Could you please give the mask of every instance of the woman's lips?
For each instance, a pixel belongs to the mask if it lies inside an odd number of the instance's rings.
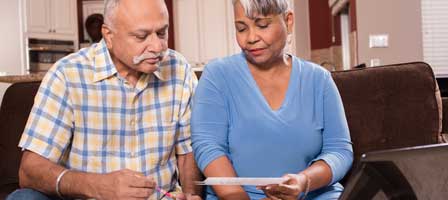
[[[259,56],[263,54],[265,49],[263,48],[258,48],[254,49],[250,49],[249,52],[251,55],[257,57],[255,56]]]

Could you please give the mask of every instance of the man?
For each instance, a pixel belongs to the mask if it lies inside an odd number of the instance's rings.
[[[158,199],[166,196],[165,191],[178,192],[177,199],[201,199],[196,195],[201,190],[192,183],[200,177],[191,152],[190,129],[190,103],[197,80],[185,59],[174,51],[167,49],[168,26],[168,13],[164,0],[105,0],[105,23],[102,28],[104,39],[100,42],[58,61],[43,79],[27,124],[19,144],[24,150],[19,173],[20,184],[23,189],[10,194],[9,199],[89,198],[102,199]],[[182,186],[182,194],[178,187],[178,177]]]

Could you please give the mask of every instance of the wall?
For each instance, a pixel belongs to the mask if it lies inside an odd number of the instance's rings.
[[[21,35],[21,24],[19,8],[20,8],[20,1],[16,0],[0,0],[0,36],[1,40],[0,51],[0,72],[5,72],[9,75],[15,75],[22,74],[22,70],[23,62],[22,64]],[[4,92],[9,85],[10,84],[0,83],[0,103],[3,96]]]
[[[296,0],[294,4],[295,24],[294,23],[295,28],[296,44],[296,56],[297,56],[304,59],[309,60],[311,59],[311,51],[310,34],[309,11],[309,7],[308,0]]]
[[[358,53],[359,63],[365,63],[370,67],[370,59],[380,58],[380,65],[397,63],[423,60],[421,21],[421,11],[420,0],[362,0],[356,2],[357,12],[358,46]],[[389,48],[369,48],[369,34],[389,34]]]

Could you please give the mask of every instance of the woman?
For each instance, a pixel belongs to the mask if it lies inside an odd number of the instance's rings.
[[[260,199],[266,197],[270,199],[297,199],[304,196],[308,199],[337,199],[344,188],[337,182],[341,179],[350,167],[353,159],[350,137],[341,99],[330,73],[319,66],[299,59],[285,52],[288,36],[293,30],[293,14],[288,8],[287,0],[233,0],[234,9],[236,37],[242,53],[211,62],[205,68],[195,94],[192,118],[192,143],[198,165],[206,177],[287,177],[287,181],[281,184],[258,188],[251,186],[215,186],[207,189],[207,199]]]

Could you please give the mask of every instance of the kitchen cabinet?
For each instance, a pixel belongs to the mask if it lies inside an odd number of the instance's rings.
[[[233,5],[231,0],[177,0],[173,1],[174,17],[175,49],[187,58],[190,64],[194,67],[202,67],[214,58],[218,58],[234,54],[241,51],[236,41],[235,34],[234,22]],[[291,42],[287,49],[290,53],[295,54],[295,38],[294,33],[291,37]],[[294,9],[294,1],[290,0],[291,9]]]
[[[25,30],[27,37],[46,39],[54,39],[77,40],[78,37],[76,0],[24,0],[25,12]]]
[[[175,49],[184,55],[193,67],[201,67],[214,58],[222,57],[239,52],[239,49],[235,39],[234,33],[233,10],[232,1],[226,0],[177,0],[173,1],[175,42]]]

